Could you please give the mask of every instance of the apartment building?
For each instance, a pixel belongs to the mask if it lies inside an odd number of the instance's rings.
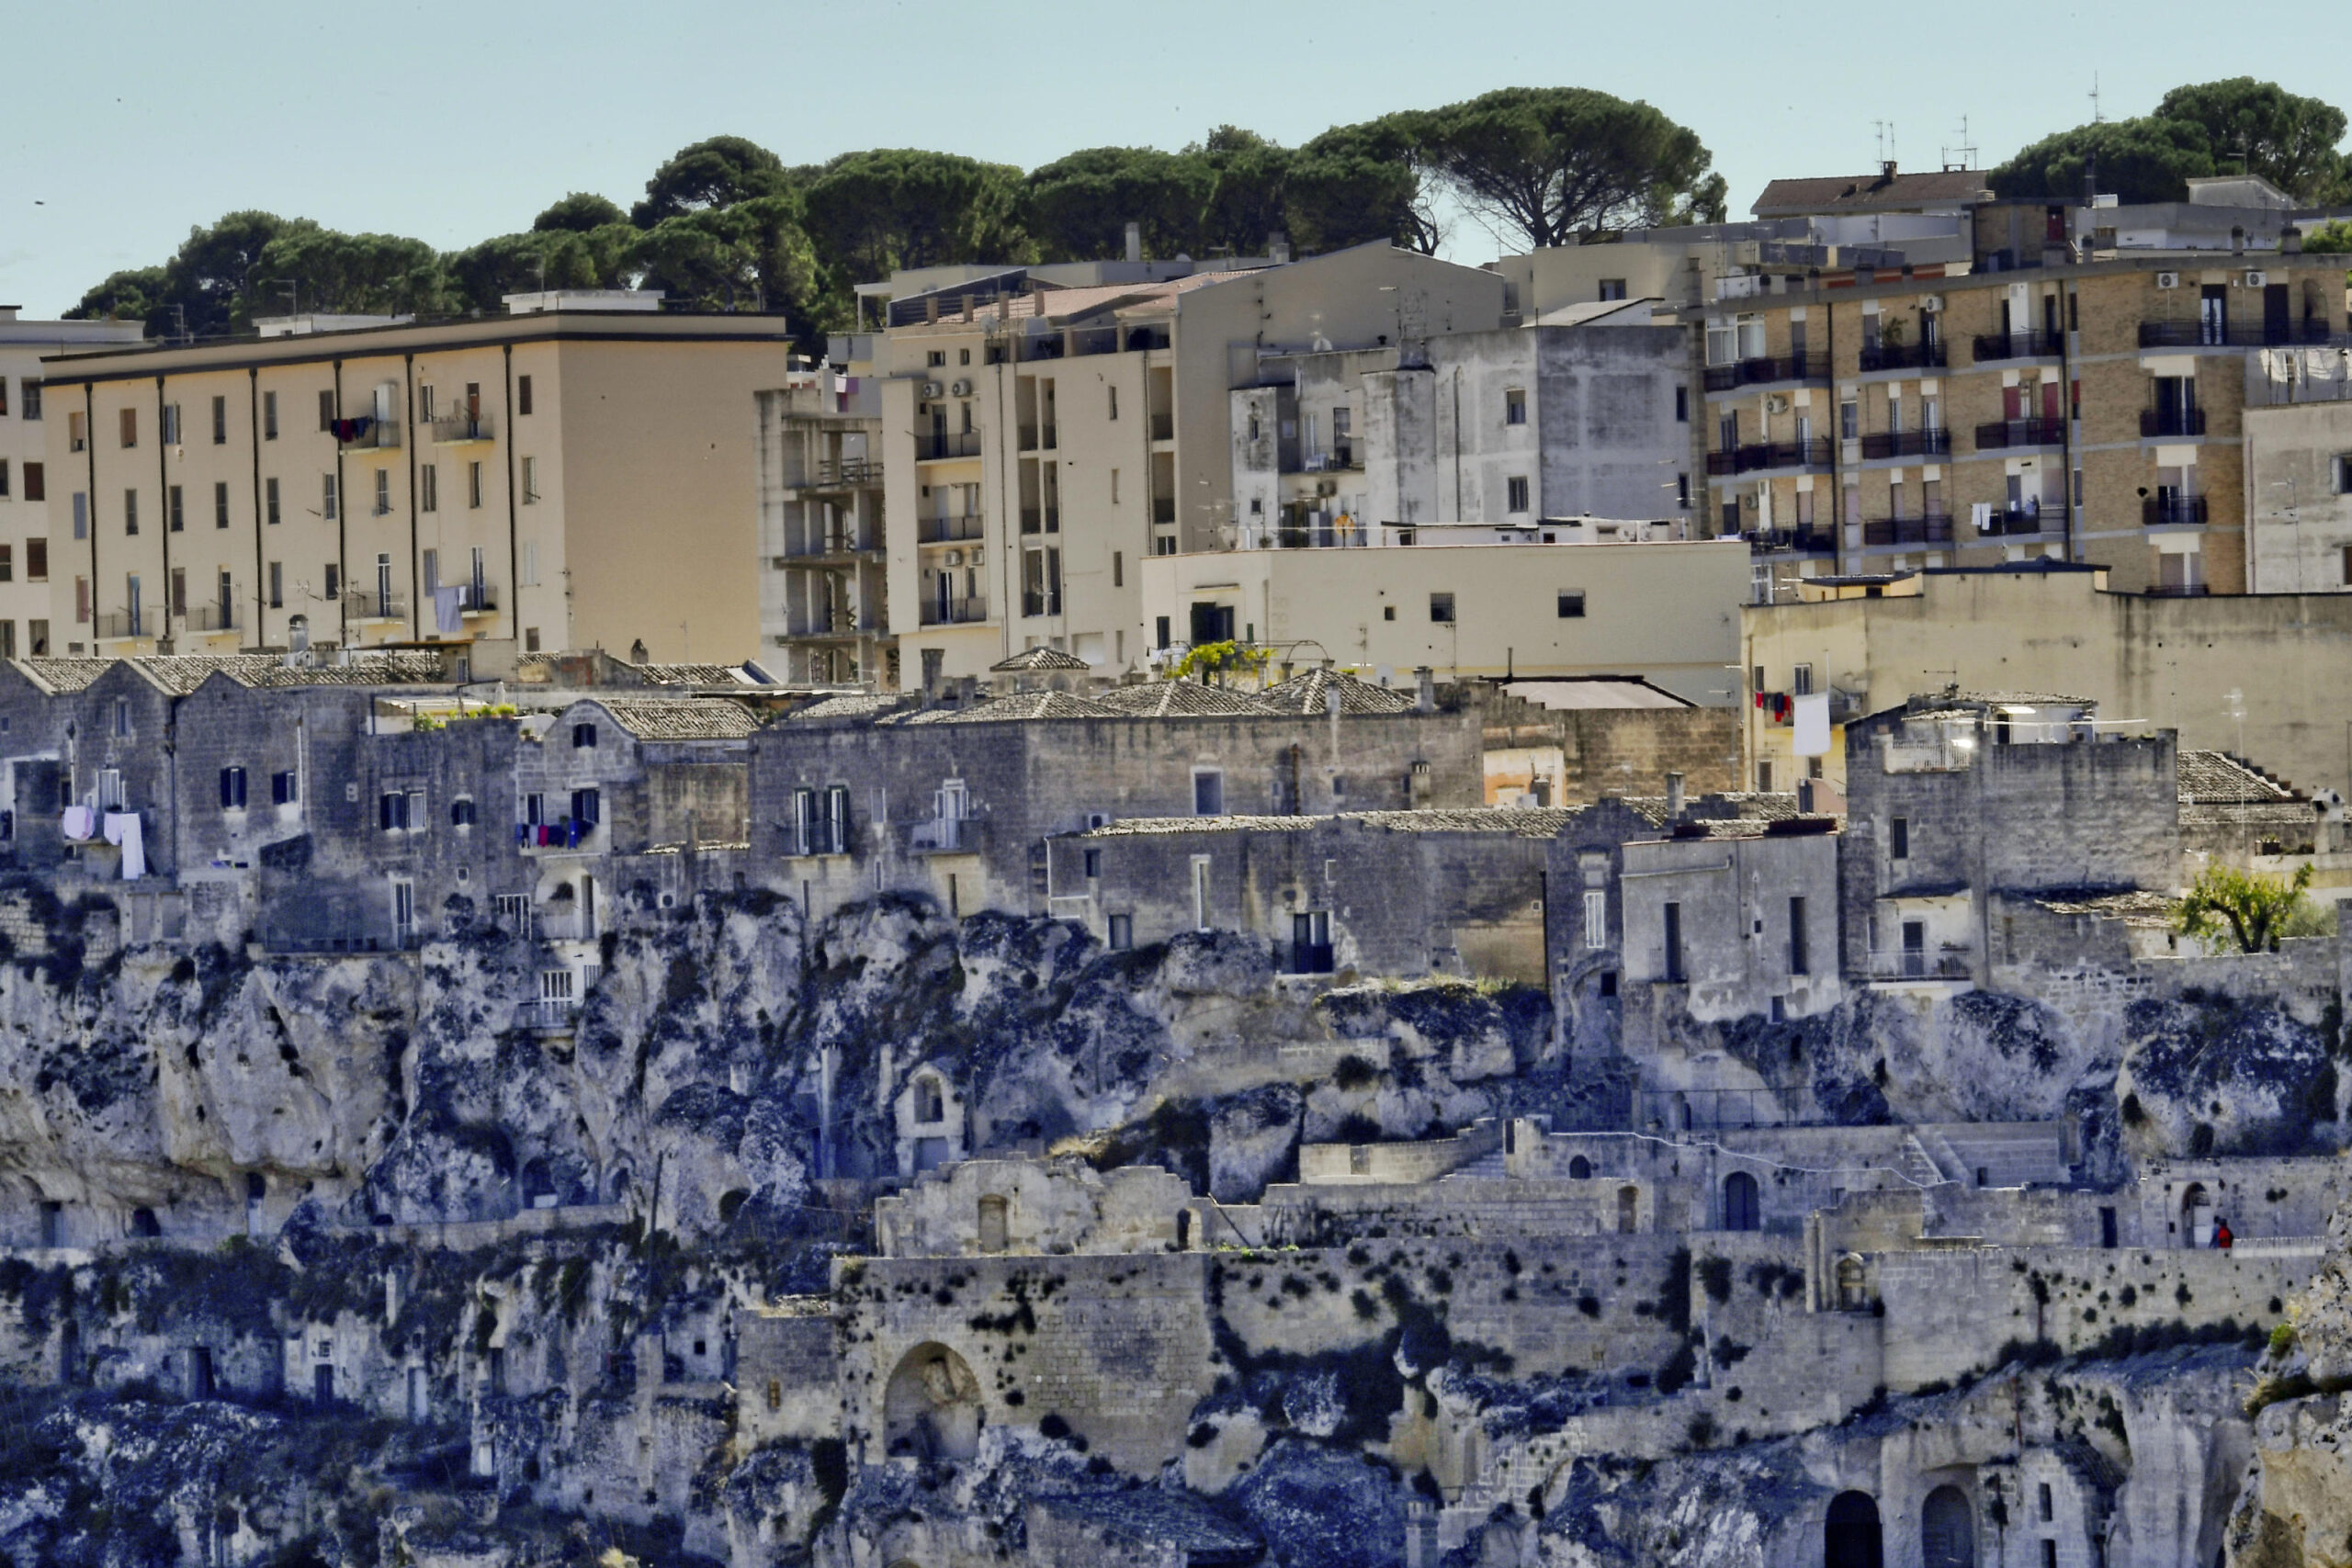
[[[0,659],[51,653],[48,502],[51,470],[47,447],[47,405],[41,360],[47,355],[140,343],[144,328],[141,321],[23,321],[15,306],[0,306]]]
[[[1145,652],[1138,563],[1148,556],[1230,548],[1237,542],[1231,389],[1258,382],[1263,364],[1305,351],[1372,350],[1426,336],[1499,327],[1503,284],[1496,275],[1375,244],[1307,259],[1129,284],[1054,288],[1017,268],[888,305],[892,325],[881,352],[888,598],[909,679],[978,676],[1002,658],[1033,646],[1057,647],[1113,673],[1136,668]]]
[[[795,683],[897,686],[896,644],[890,634],[886,592],[882,428],[879,386],[870,373],[871,336],[833,339],[835,353],[819,367],[794,372],[785,386],[758,393],[762,646],[782,649],[785,679]],[[836,366],[868,368],[863,376]]]
[[[104,653],[446,642],[481,644],[484,658],[593,646],[662,660],[746,658],[758,644],[760,578],[751,571],[757,513],[755,393],[785,383],[790,356],[781,317],[663,313],[657,296],[592,292],[515,297],[507,318],[348,327],[299,320],[260,338],[70,355],[48,363],[46,474],[52,543],[48,606],[55,651]]]
[[[1746,536],[1757,549],[1759,603],[1801,577],[2049,558],[2104,565],[2121,592],[2182,594],[2247,592],[2243,419],[2248,380],[2264,350],[2346,344],[2343,266],[2298,254],[2291,231],[2280,254],[2108,255],[2070,265],[1959,273],[1930,265],[1905,267],[1891,277],[1866,267],[1703,307],[1707,499],[1719,533]]]
[[[2267,350],[2257,363],[2266,373],[2259,381],[2249,378],[2244,419],[2245,482],[2243,502],[2247,525],[2248,592],[2293,594],[2352,592],[2352,374],[2342,348]]]

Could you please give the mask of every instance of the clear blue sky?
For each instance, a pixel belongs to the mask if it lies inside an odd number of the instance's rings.
[[[2037,136],[2088,118],[2094,73],[2111,118],[2144,112],[2170,85],[2242,73],[2352,105],[2352,11],[2314,3],[2054,5],[1997,0],[1936,8],[1846,9],[1702,0],[1674,6],[1370,0],[1313,6],[1196,0],[1172,6],[1035,4],[1012,8],[902,0],[790,0],[762,6],[594,0],[529,8],[370,0],[356,5],[226,3],[203,14],[141,0],[35,6],[25,0],[0,15],[9,85],[0,129],[0,301],[51,316],[113,269],[161,261],[191,227],[243,207],[419,237],[446,249],[516,229],[567,190],[595,190],[627,205],[663,156],[720,131],[748,135],[796,164],[867,146],[926,146],[1030,166],[1080,147],[1118,143],[1176,147],[1227,120],[1288,142],[1396,107],[1435,106],[1502,85],[1586,85],[1647,101],[1700,132],[1729,182],[1736,216],[1770,176],[1852,173],[1871,166],[1876,119],[1893,120],[1902,164],[1932,167],[1962,122],[1988,166]],[[1490,260],[1498,246],[1475,225],[1459,224],[1448,248],[1458,260]]]

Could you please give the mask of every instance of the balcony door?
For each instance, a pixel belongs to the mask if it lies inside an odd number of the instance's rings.
[[[2199,344],[2209,345],[2225,344],[2228,341],[2227,325],[2227,290],[2225,285],[2204,285],[2200,291]]]
[[[2290,341],[2290,290],[2285,283],[2269,283],[2264,288],[2264,342],[2270,344],[2284,344]]]

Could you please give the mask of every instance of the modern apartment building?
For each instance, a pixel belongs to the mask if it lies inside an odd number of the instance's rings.
[[[48,499],[52,476],[47,446],[47,401],[41,361],[46,355],[139,343],[144,332],[141,322],[108,321],[36,321],[20,320],[18,307],[0,306],[0,659],[51,654],[50,530]]]
[[[755,393],[786,382],[789,346],[781,317],[663,313],[655,296],[590,293],[518,296],[506,318],[325,330],[308,321],[255,339],[69,355],[45,366],[51,640],[54,651],[106,653],[443,642],[481,643],[488,660],[535,650],[597,647],[664,660],[746,659],[759,647],[761,592],[753,560],[757,509]]]
[[[2064,265],[2054,232],[2045,266],[1961,272],[1933,265],[1775,279],[1780,288],[1715,301],[1690,314],[1704,330],[1707,500],[1719,533],[1747,536],[1757,549],[1759,602],[1800,577],[2045,558],[2105,565],[2120,592],[2191,594],[2247,592],[2242,412],[2266,352],[2346,344],[2343,264],[2299,255],[2290,226],[2279,254],[2087,253],[2089,259]]]
[[[1049,288],[1019,268],[956,283],[948,291],[892,299],[881,367],[889,604],[908,680],[979,675],[1002,658],[1033,646],[1059,647],[1111,674],[1137,667],[1146,650],[1137,563],[1147,556],[1229,548],[1237,542],[1232,389],[1257,384],[1267,364],[1307,351],[1369,349],[1500,324],[1503,285],[1498,276],[1377,244],[1294,262],[1086,288]]]
[[[878,384],[870,374],[851,374],[871,360],[871,337],[834,338],[836,354],[816,367],[795,371],[784,386],[758,393],[762,647],[784,649],[782,663],[788,682],[896,687],[899,674],[886,598],[882,420]]]

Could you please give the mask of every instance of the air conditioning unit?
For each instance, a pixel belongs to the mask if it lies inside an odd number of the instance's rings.
[[[2244,286],[2249,288],[2264,288],[2267,283],[2267,272],[2256,270],[2248,270],[2244,276]]]
[[[976,546],[967,552],[966,564],[977,570],[984,564],[984,548]]]
[[[973,382],[967,378],[954,381],[951,390],[953,395],[960,398],[971,395],[973,389]]]
[[[1324,479],[1317,481],[1316,493],[1318,497],[1331,497],[1336,495],[1337,485],[1335,480]]]
[[[2179,287],[2179,275],[2176,272],[2161,271],[2155,274],[2155,286],[2161,289],[2171,289]]]
[[[922,398],[934,400],[943,396],[941,382],[927,380],[922,383]]]
[[[1920,304],[1921,311],[1928,313],[1935,313],[1943,310],[1944,302],[1941,297],[1930,295],[1922,298]]]
[[[946,554],[945,558],[946,565],[952,568],[960,566],[964,564],[964,552],[960,550],[951,549]]]
[[[1768,396],[1765,400],[1765,406],[1768,413],[1779,414],[1787,412],[1791,406],[1790,400],[1784,395],[1773,394]]]

